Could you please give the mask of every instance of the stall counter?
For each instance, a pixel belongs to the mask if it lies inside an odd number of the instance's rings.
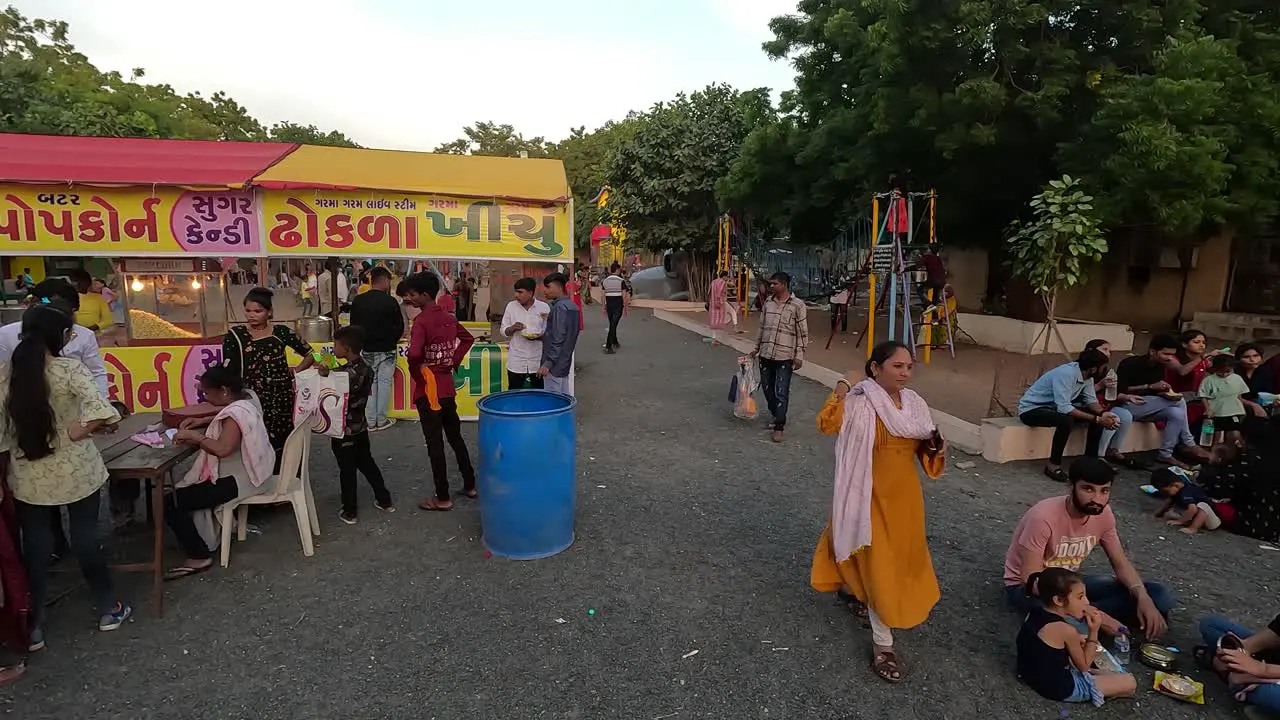
[[[133,412],[159,412],[166,408],[180,407],[198,402],[198,378],[206,368],[222,362],[222,347],[220,341],[194,345],[163,345],[144,347],[103,347],[101,352],[108,374],[111,399],[122,402]],[[478,419],[477,401],[484,396],[507,389],[506,372],[507,346],[477,342],[454,374],[459,416],[466,421]],[[389,417],[417,419],[417,412],[410,401],[411,393],[407,360],[407,343],[400,343]],[[322,352],[332,352],[332,343],[312,343],[313,347]],[[289,351],[291,365],[300,361],[299,357]]]

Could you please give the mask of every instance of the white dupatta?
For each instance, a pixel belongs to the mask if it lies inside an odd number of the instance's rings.
[[[905,388],[900,391],[901,409],[896,406],[882,387],[869,377],[856,384],[845,397],[843,419],[836,446],[836,467],[832,514],[832,535],[836,561],[841,562],[871,544],[872,459],[875,442],[877,416],[890,434],[896,437],[922,440],[930,438],[936,429],[927,404],[916,392]]]

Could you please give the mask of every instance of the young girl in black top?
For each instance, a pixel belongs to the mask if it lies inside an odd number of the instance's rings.
[[[1108,698],[1132,696],[1136,691],[1136,680],[1132,674],[1090,671],[1092,664],[1101,647],[1097,638],[1102,619],[1100,612],[1089,605],[1082,576],[1066,569],[1052,567],[1031,575],[1027,583],[1027,595],[1040,598],[1041,603],[1035,603],[1026,618],[1017,638],[1017,670],[1019,678],[1045,698],[1062,702],[1091,702],[1099,707]],[[1088,635],[1082,638],[1078,629],[1067,622],[1067,617],[1086,620]]]

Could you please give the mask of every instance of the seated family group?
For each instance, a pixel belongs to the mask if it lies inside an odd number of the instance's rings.
[[[1004,562],[1004,590],[1008,604],[1026,616],[1017,640],[1019,677],[1043,696],[1057,701],[1102,703],[1106,698],[1129,696],[1137,690],[1133,675],[1120,671],[1089,671],[1102,651],[1102,638],[1131,637],[1135,628],[1148,640],[1158,641],[1166,634],[1169,613],[1177,602],[1165,585],[1144,580],[1129,560],[1120,541],[1116,519],[1109,504],[1116,472],[1104,459],[1085,456],[1073,462],[1068,471],[1069,494],[1046,499],[1030,508],[1017,525]],[[1280,712],[1280,615],[1259,633],[1218,616],[1201,619],[1199,631],[1203,644],[1192,650],[1195,661],[1227,682],[1236,699],[1265,711]],[[1102,546],[1114,574],[1081,576],[1077,571],[1097,546]]]
[[[1114,372],[1110,369],[1111,351],[1105,340],[1091,341],[1075,360],[1046,372],[1029,387],[1018,403],[1019,419],[1028,426],[1053,428],[1054,432],[1045,474],[1056,481],[1066,482],[1061,461],[1074,428],[1087,425],[1085,454],[1125,468],[1142,469],[1146,465],[1121,451],[1133,422],[1152,422],[1162,430],[1156,461],[1172,472],[1155,472],[1151,484],[1183,506],[1184,514],[1177,522],[1194,530],[1222,528],[1265,541],[1280,540],[1280,484],[1271,481],[1268,468],[1276,466],[1272,456],[1280,453],[1280,416],[1273,418],[1270,409],[1275,400],[1274,372],[1280,367],[1280,354],[1264,361],[1259,347],[1245,343],[1232,354],[1226,349],[1206,352],[1206,335],[1194,329],[1177,336],[1156,335],[1145,352],[1122,359]],[[1193,463],[1201,466],[1199,473],[1191,473]]]

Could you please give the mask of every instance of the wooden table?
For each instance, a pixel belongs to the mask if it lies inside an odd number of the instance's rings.
[[[164,513],[164,487],[166,480],[173,485],[173,470],[183,461],[195,454],[198,448],[193,445],[172,445],[156,448],[134,442],[129,437],[145,430],[148,425],[160,422],[160,413],[149,413],[129,417],[121,422],[114,434],[95,434],[94,441],[102,456],[110,475],[110,480],[141,480],[151,485],[151,493],[148,503],[151,509],[153,532],[153,555],[151,562],[113,565],[114,569],[127,572],[151,572],[153,576],[151,598],[152,614],[156,617],[163,616],[163,582],[165,569],[163,562],[163,543],[165,530]]]

